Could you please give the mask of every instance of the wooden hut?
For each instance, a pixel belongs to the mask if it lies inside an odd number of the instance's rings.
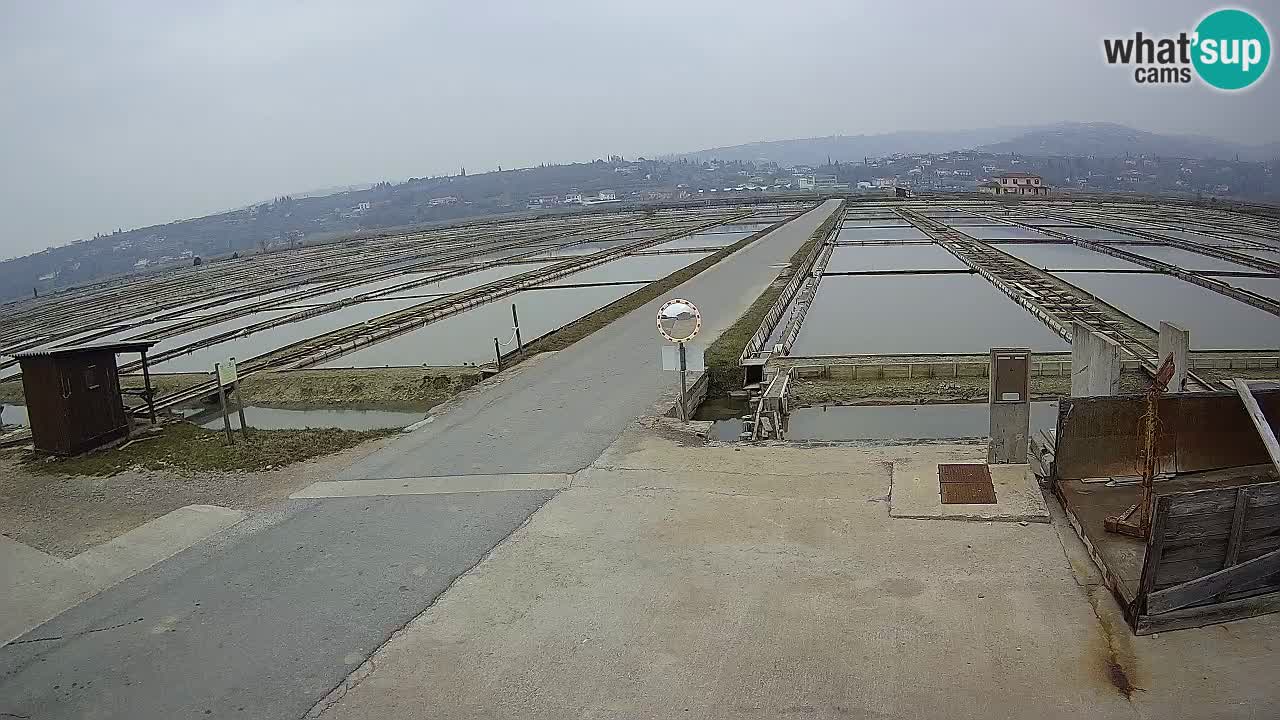
[[[150,407],[153,398],[145,353],[156,343],[152,340],[103,344],[38,348],[15,354],[20,362],[32,438],[37,450],[57,455],[75,455],[107,444],[129,435],[130,421],[124,406],[116,357],[117,353],[142,353],[145,389],[138,393]]]

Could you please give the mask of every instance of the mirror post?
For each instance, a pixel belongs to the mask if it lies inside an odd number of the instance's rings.
[[[684,342],[679,343],[680,380],[681,392],[679,400],[680,418],[683,422],[689,421],[687,406],[687,376],[686,347]]]

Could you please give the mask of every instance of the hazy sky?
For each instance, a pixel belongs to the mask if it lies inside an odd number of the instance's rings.
[[[1280,82],[1274,69],[1252,91],[1227,95],[1196,85],[1138,89],[1129,71],[1104,65],[1100,39],[1140,30],[1167,33],[1188,29],[1215,4],[1182,1],[972,2],[955,0],[778,2],[774,0],[601,2],[428,2],[423,0],[175,2],[0,0],[0,258],[107,231],[202,215],[295,191],[414,176],[592,159],[618,153],[631,157],[769,139],[916,129],[938,130],[1075,120],[1118,122],[1153,131],[1208,134],[1243,142],[1280,141]],[[1274,2],[1245,4],[1270,24],[1275,42],[1280,10]]]

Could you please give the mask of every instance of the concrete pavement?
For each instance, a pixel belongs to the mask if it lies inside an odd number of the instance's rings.
[[[695,447],[661,429],[630,430],[597,462],[375,655],[348,694],[320,715],[321,720],[396,720],[412,718],[859,718],[1048,719],[1107,718],[1271,718],[1280,702],[1280,668],[1274,654],[1280,616],[1272,615],[1214,627],[1132,638],[1108,592],[1084,576],[1077,582],[1054,524],[892,518],[887,508],[894,463],[984,458],[982,446],[901,446],[881,448]]]
[[[244,512],[216,506],[190,505],[173,511],[140,526],[116,538],[68,559],[59,558],[0,535],[0,577],[4,578],[5,586],[0,593],[0,645],[15,639],[83,600],[110,586],[150,567],[204,539],[233,525],[245,517]]]
[[[652,412],[655,402],[665,395],[675,398],[676,376],[659,368],[659,341],[654,318],[665,297],[640,308],[485,393],[471,393],[428,424],[355,464],[339,480],[518,473],[573,473],[589,465],[635,418]],[[711,341],[734,322],[774,278],[782,265],[840,205],[832,199],[731,256],[672,291],[671,295],[692,300],[703,313],[702,341]]]
[[[0,650],[0,717],[171,720],[175,718],[300,718],[393,633],[433,601],[460,574],[470,568],[553,494],[550,490],[495,493],[293,501],[282,511],[257,515],[226,532],[88,600]]]

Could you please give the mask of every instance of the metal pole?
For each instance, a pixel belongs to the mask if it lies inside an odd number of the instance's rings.
[[[517,308],[515,303],[512,303],[512,311],[514,331],[517,347],[518,356],[523,357],[523,348],[517,312]]]
[[[494,343],[496,362],[496,367],[499,372],[502,368],[502,358],[500,348],[499,339],[495,337],[494,339]]]
[[[686,402],[687,386],[687,375],[686,352],[685,343],[681,342],[679,346],[680,374],[681,393],[679,398],[680,418],[683,421],[688,421],[688,415]]]
[[[227,442],[229,444],[234,444],[231,425],[229,419],[226,393],[222,381],[220,371],[220,363],[215,363],[215,381],[218,387],[220,406],[222,417],[224,421],[224,426]]]

